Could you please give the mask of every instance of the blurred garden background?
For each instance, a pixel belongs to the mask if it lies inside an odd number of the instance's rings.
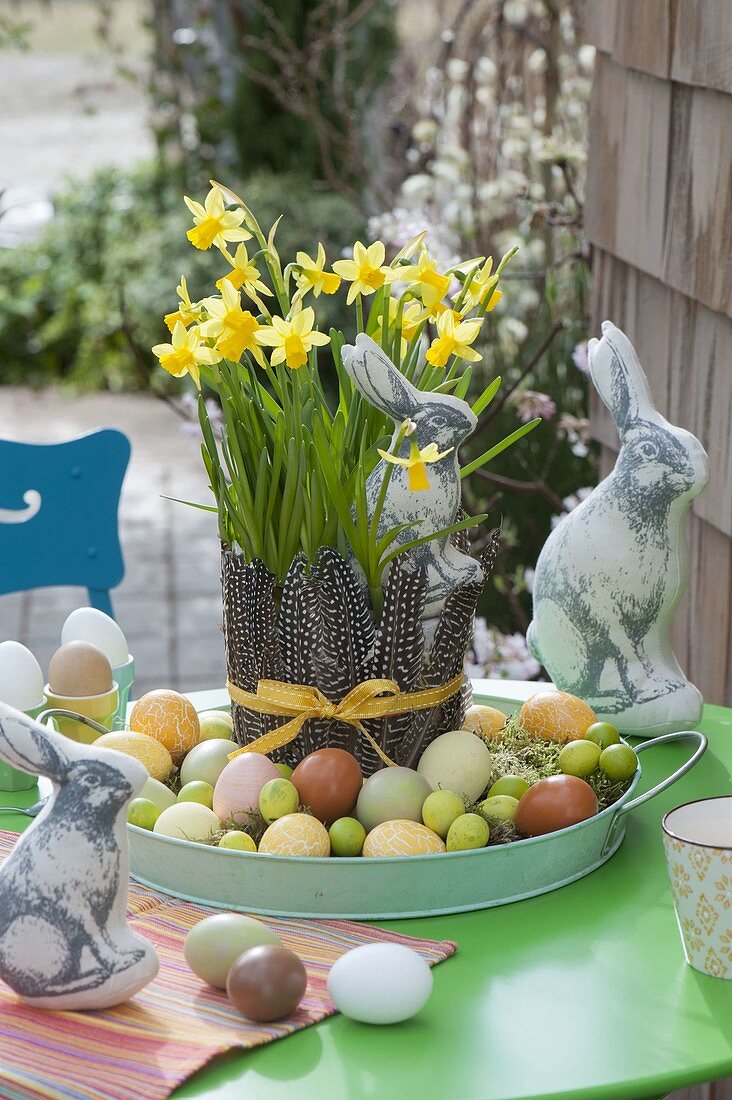
[[[502,525],[503,550],[478,623],[471,668],[475,675],[533,678],[541,672],[525,648],[533,565],[550,527],[596,482],[598,462],[587,419],[588,248],[583,236],[587,127],[595,48],[583,39],[583,0],[65,0],[5,2],[0,21],[0,268],[0,437],[40,441],[62,439],[100,425],[119,427],[130,436],[134,451],[120,515],[128,575],[115,596],[116,613],[138,660],[139,687],[210,687],[224,679],[215,520],[167,498],[209,502],[190,379],[179,382],[157,369],[150,347],[166,337],[160,318],[175,308],[174,282],[184,273],[194,300],[215,274],[216,256],[191,250],[185,236],[191,222],[182,194],[202,200],[213,177],[242,195],[266,227],[284,214],[277,241],[287,255],[322,240],[329,258],[340,256],[349,240],[383,240],[390,256],[424,228],[429,249],[441,265],[520,247],[503,280],[504,296],[483,327],[474,377],[477,392],[499,374],[503,385],[470,445],[477,454],[537,414],[544,422],[521,443],[464,481],[465,507]],[[0,635],[25,641],[47,660],[65,615],[84,595],[63,590],[0,598]],[[473,531],[477,551],[487,532]],[[348,333],[352,320],[333,315]]]

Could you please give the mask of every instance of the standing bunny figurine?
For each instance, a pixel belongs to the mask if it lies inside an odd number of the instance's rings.
[[[142,763],[121,753],[74,742],[0,702],[0,757],[21,770],[40,773],[54,781],[54,792],[41,813],[17,841],[12,852],[0,868],[0,976],[27,1004],[52,1009],[103,1009],[130,998],[158,974],[159,959],[151,944],[130,930],[125,919],[129,873],[126,827],[128,802],[142,789],[148,775]]]
[[[466,402],[453,396],[417,390],[394,365],[378,345],[367,335],[359,333],[355,346],[345,345],[342,349],[342,361],[355,386],[372,405],[392,418],[397,425],[390,449],[394,448],[400,425],[407,419],[416,425],[414,435],[421,450],[434,443],[438,452],[449,452],[429,466],[430,487],[416,493],[408,488],[408,472],[404,467],[394,466],[378,528],[379,537],[398,524],[411,524],[397,537],[396,544],[403,544],[430,532],[440,530],[454,524],[460,503],[459,445],[476,427],[477,419]],[[449,537],[445,536],[412,549],[408,554],[415,564],[427,566],[428,587],[423,619],[431,619],[439,614],[447,598],[459,585],[484,579],[478,562],[458,550]],[[369,515],[373,513],[387,464],[382,459],[365,483]],[[407,458],[411,449],[408,437],[401,446],[400,457]]]
[[[709,478],[708,457],[695,436],[668,423],[654,408],[646,378],[630,340],[608,320],[602,324],[602,339],[589,342],[590,375],[600,396],[612,414],[620,435],[621,449],[613,472],[577,507],[560,521],[542,549],[535,572],[533,618],[528,634],[529,648],[545,666],[557,686],[587,700],[600,717],[609,719],[625,733],[654,736],[695,726],[701,717],[702,695],[685,677],[670,646],[670,624],[688,579],[689,556],[682,523],[693,499],[703,490]]]

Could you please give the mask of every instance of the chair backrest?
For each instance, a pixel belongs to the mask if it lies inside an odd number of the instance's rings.
[[[130,442],[122,432],[104,428],[65,443],[36,445],[0,439],[0,595],[45,586],[67,585],[87,587],[91,605],[112,615],[109,590],[119,584],[125,572],[118,532],[118,507],[122,484],[130,455]]]

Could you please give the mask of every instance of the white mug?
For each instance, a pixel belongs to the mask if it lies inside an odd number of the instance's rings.
[[[687,961],[696,970],[715,977],[732,980],[732,795],[704,799],[679,806],[665,815],[662,823],[664,845],[677,919]]]

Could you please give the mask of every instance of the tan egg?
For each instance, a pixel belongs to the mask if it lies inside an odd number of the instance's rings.
[[[503,728],[508,720],[506,715],[496,708],[486,705],[475,704],[469,708],[462,724],[462,729],[475,733],[486,739],[498,739]]]
[[[96,646],[84,641],[71,641],[60,647],[52,656],[49,667],[49,688],[56,695],[81,698],[103,694],[111,690],[113,682],[111,666],[109,660]]]
[[[166,747],[158,741],[144,734],[126,731],[115,731],[100,736],[94,743],[95,747],[99,747],[111,749],[124,753],[140,761],[147,769],[150,776],[156,780],[163,781],[169,777],[173,768],[173,760]]]
[[[524,702],[518,714],[518,723],[525,731],[538,739],[563,743],[583,738],[589,726],[597,721],[597,716],[587,703],[572,694],[554,689],[548,689],[536,693]]]
[[[363,848],[363,857],[380,857],[414,856],[446,852],[446,846],[442,839],[424,825],[414,821],[397,819],[384,822],[376,827],[367,835]]]
[[[185,755],[200,741],[200,727],[197,713],[189,700],[177,692],[166,689],[158,689],[145,694],[135,703],[129,719],[130,728],[134,731],[146,734],[163,744],[169,751],[175,764],[180,764]]]
[[[266,830],[259,844],[259,854],[305,857],[324,857],[330,855],[330,841],[328,833],[323,824],[309,814],[296,813],[287,815],[274,821]]]

